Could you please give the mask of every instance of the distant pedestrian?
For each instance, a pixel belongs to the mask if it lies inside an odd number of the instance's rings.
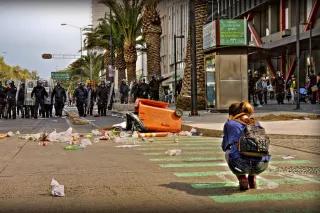
[[[295,101],[295,96],[297,88],[295,76],[293,75],[292,75],[290,80],[288,82],[288,87],[290,92],[290,96],[291,102],[293,105]]]
[[[149,86],[145,81],[145,79],[141,79],[143,80],[140,83],[138,89],[139,87],[138,93],[139,91],[139,98],[141,98],[148,99],[149,97]]]
[[[159,82],[156,78],[155,76],[152,76],[151,82],[150,80],[148,87],[149,86],[150,95],[150,99],[155,100],[159,100]]]
[[[130,92],[131,97],[133,102],[135,102],[138,96],[139,88],[138,89],[139,85],[136,80],[134,80],[131,85]]]
[[[285,82],[280,72],[277,72],[277,75],[275,79],[275,87],[276,99],[278,104],[284,104],[285,88]]]
[[[130,90],[128,85],[127,84],[125,79],[123,79],[120,85],[120,100],[121,104],[126,104],[128,103],[128,99],[129,91]]]
[[[98,112],[99,116],[106,116],[107,105],[109,92],[108,87],[107,89],[105,81],[101,81],[101,82],[98,88],[97,87],[96,95],[98,108]]]
[[[263,96],[264,92],[263,83],[263,78],[265,77],[262,77],[264,76],[260,77],[257,81],[255,85],[255,94],[257,95],[259,102],[259,103],[258,107],[262,107],[263,103]]]
[[[78,111],[78,113],[80,117],[84,117],[86,116],[85,111],[85,104],[87,100],[88,96],[88,93],[82,82],[81,82],[75,90],[73,96],[75,98],[76,104]]]
[[[316,75],[312,72],[310,76],[310,80],[308,88],[307,88],[310,95],[310,98],[311,104],[316,104],[317,98],[318,89],[317,84],[317,79]]]

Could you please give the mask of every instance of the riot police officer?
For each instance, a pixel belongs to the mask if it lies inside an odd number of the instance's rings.
[[[104,81],[101,81],[101,83],[97,90],[96,94],[97,100],[98,110],[98,114],[101,116],[106,116],[106,112],[108,99],[109,91]]]
[[[87,100],[88,94],[88,93],[83,83],[80,83],[78,87],[78,88],[75,89],[73,97],[76,99],[76,105],[78,110],[79,116],[84,117],[86,116],[85,111],[85,104]]]
[[[12,114],[12,118],[15,119],[16,119],[16,97],[17,89],[15,85],[14,86],[14,81],[10,81],[12,82],[9,82],[9,87],[8,87],[6,95],[7,99],[7,118],[11,119],[11,112]]]
[[[4,112],[6,104],[6,88],[2,86],[2,82],[0,80],[0,118],[4,118],[5,117]]]
[[[19,117],[20,111],[21,113],[21,118],[24,118],[25,116],[24,102],[25,98],[25,84],[23,81],[20,85],[18,92],[17,101],[17,113]]]
[[[35,97],[34,114],[34,118],[36,119],[38,118],[39,104],[40,106],[40,111],[44,110],[44,98],[49,96],[48,95],[48,94],[40,81],[37,81],[37,85],[33,88],[31,95],[31,98]]]
[[[93,110],[94,104],[96,97],[96,92],[92,86],[92,84],[90,81],[87,85],[88,95],[87,105],[86,110],[88,115],[92,116],[93,114]]]
[[[51,97],[51,101],[53,104],[53,97],[54,99],[55,115],[60,117],[62,116],[62,112],[64,107],[64,104],[66,100],[66,93],[65,89],[61,86],[60,82],[57,82],[57,84],[53,90]]]

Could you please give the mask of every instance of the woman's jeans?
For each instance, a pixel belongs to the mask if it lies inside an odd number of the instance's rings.
[[[245,174],[253,175],[257,175],[261,173],[266,170],[268,166],[268,162],[253,160],[247,159],[249,158],[244,158],[240,157],[236,159],[230,159],[229,156],[229,151],[226,151],[225,156],[226,160],[231,171],[236,175],[247,175]]]

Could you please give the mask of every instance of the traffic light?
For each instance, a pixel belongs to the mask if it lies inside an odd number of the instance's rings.
[[[47,53],[43,53],[45,54],[42,54],[42,58],[45,59],[52,59],[52,54]]]

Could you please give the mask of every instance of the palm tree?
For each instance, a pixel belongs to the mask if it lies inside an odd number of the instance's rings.
[[[161,26],[161,22],[160,18],[159,13],[156,8],[159,1],[160,0],[150,0],[146,2],[144,6],[142,19],[143,23],[143,34],[146,42],[147,48],[147,63],[148,77],[151,78],[151,75],[156,75],[161,76],[161,68],[160,61],[161,63],[160,51],[160,47],[161,41],[160,37],[162,32]]]
[[[203,40],[202,34],[203,30],[203,27],[206,21],[207,17],[207,0],[195,0],[195,15],[196,37],[196,57],[197,61],[196,65],[197,79],[197,91],[198,109],[205,109],[206,105],[205,92],[205,76],[204,63]],[[185,110],[189,110],[191,105],[191,48],[190,31],[189,36],[187,44],[187,50],[185,62],[186,66],[185,67],[183,81],[182,89],[180,95],[177,99],[177,107]]]
[[[137,58],[136,45],[136,39],[141,33],[142,24],[141,13],[143,7],[144,1],[142,0],[102,0],[101,2],[105,4],[112,11],[114,15],[115,21],[118,25],[120,30],[124,37],[123,47],[124,51],[124,58],[126,63],[128,79],[129,82],[136,79],[136,62]]]
[[[67,69],[70,75],[71,81],[76,81],[80,79],[81,75],[83,79],[89,79],[92,70],[92,74],[93,80],[98,81],[100,77],[99,74],[100,72],[103,68],[103,55],[95,52],[90,52],[89,54],[78,59],[71,64]]]

